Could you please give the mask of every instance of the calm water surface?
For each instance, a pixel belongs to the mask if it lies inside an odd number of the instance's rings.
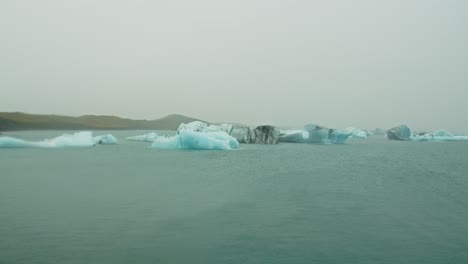
[[[162,151],[148,148],[149,143],[125,142],[123,137],[141,134],[141,131],[111,131],[120,141],[120,145],[59,149],[0,149],[0,263],[84,263],[88,264],[153,263],[364,263],[468,263],[468,142],[431,143],[427,142],[394,142],[379,138],[351,142],[346,145],[326,145],[282,144],[274,146],[241,145],[241,149],[232,151]],[[11,132],[5,134],[28,139],[40,139],[63,134],[56,131],[39,132]]]

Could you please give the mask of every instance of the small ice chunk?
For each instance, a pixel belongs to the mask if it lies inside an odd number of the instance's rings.
[[[125,139],[130,141],[147,142],[154,142],[158,136],[156,132],[152,132],[147,134],[141,135],[133,136],[125,138]]]

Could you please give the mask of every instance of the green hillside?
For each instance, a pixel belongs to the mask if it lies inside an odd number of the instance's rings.
[[[135,120],[113,116],[87,115],[76,117],[56,115],[39,115],[16,112],[0,112],[0,131],[25,130],[75,130],[79,129],[100,130],[110,130],[114,129],[119,130],[145,129],[158,130],[175,130],[182,123],[186,123],[199,120],[181,115],[171,115],[155,120]]]

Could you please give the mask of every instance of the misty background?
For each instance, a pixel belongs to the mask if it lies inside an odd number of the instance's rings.
[[[424,0],[286,1],[262,0],[234,1],[208,0],[188,1],[44,0],[40,1],[0,0],[0,111],[19,111],[31,113],[72,115],[101,114],[141,119],[155,119],[175,112],[209,121],[300,126],[312,122],[332,127],[388,128],[404,123],[415,129],[445,129],[468,132],[467,114],[468,110],[468,1],[447,0],[443,1]]]

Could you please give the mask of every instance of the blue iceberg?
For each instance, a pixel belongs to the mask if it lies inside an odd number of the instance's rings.
[[[239,147],[239,142],[233,137],[228,134],[232,129],[232,125],[220,125],[222,126],[209,125],[203,122],[197,121],[186,124],[181,124],[179,127],[176,135],[169,137],[155,137],[153,141],[152,147],[159,149],[184,149],[207,150],[225,150],[234,149]]]
[[[329,129],[325,127],[314,124],[309,124],[304,126],[304,130],[308,132],[309,136],[305,141],[307,143],[320,143],[325,144],[329,143],[328,136],[329,138]]]
[[[347,130],[334,129],[330,129],[328,137],[328,143],[335,144],[345,144],[347,140],[351,135],[352,137],[352,132],[351,132]]]

